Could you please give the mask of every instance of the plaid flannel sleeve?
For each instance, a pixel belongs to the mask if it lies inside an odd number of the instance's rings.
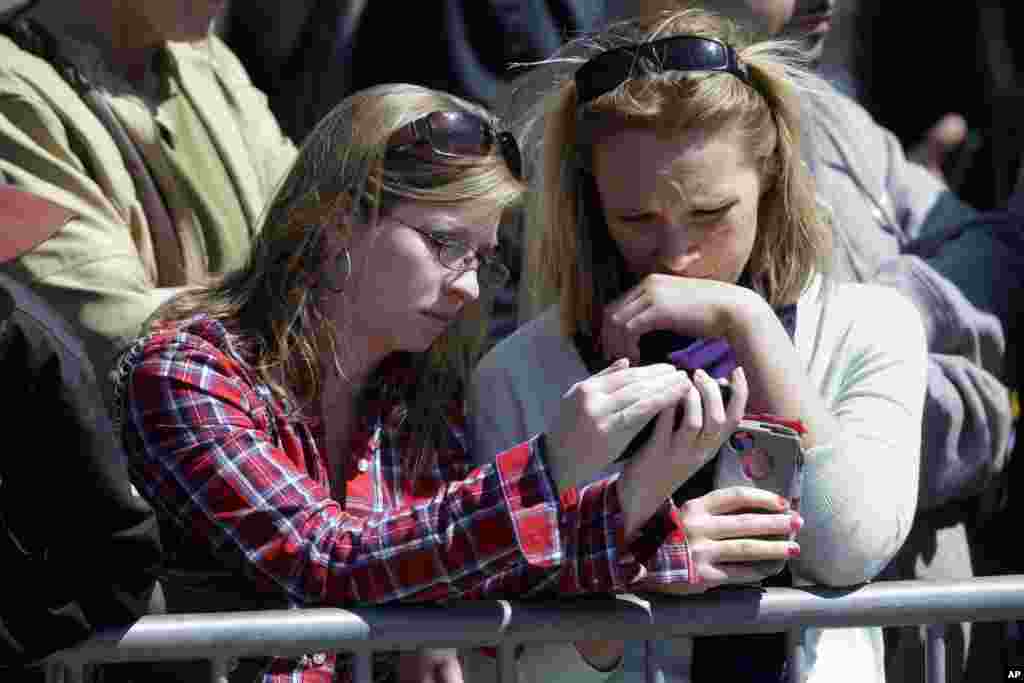
[[[645,526],[638,538],[633,541],[631,548],[636,555],[641,558],[646,572],[645,583],[669,584],[692,583],[695,577],[692,567],[692,557],[678,509],[669,499]]]
[[[277,447],[258,412],[265,409],[233,359],[210,344],[181,334],[144,350],[128,381],[125,427],[143,485],[196,541],[207,543],[216,551],[238,553],[260,577],[304,604],[374,604],[401,600],[418,601],[539,594],[556,590],[562,593],[622,591],[648,573],[634,552],[623,552],[621,513],[613,478],[558,495],[544,463],[542,436],[500,454],[494,463],[473,470],[461,481],[439,482],[438,493],[424,503],[361,516],[348,513],[290,456]],[[654,524],[644,551],[661,557],[660,539],[673,522],[664,516]]]

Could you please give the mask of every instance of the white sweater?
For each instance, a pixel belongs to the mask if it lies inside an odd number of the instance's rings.
[[[841,426],[835,443],[818,445],[807,452],[801,513],[806,522],[798,538],[803,553],[790,567],[798,583],[840,586],[871,581],[901,546],[913,521],[918,489],[922,413],[925,389],[927,355],[922,319],[914,306],[896,290],[870,285],[833,283],[816,276],[798,301],[795,346],[813,384]],[[562,397],[572,384],[590,376],[571,341],[561,334],[559,310],[553,307],[496,346],[478,365],[470,393],[471,451],[480,463],[546,429],[556,418]],[[811,681],[839,680],[885,681],[880,628],[807,629],[804,654]],[[610,675],[590,669],[569,644],[526,650],[520,661],[520,681],[603,681]],[[689,681],[688,641],[658,644],[666,659],[662,664],[669,682]],[[631,644],[617,677],[642,673],[641,646]],[[553,647],[564,649],[554,658]]]

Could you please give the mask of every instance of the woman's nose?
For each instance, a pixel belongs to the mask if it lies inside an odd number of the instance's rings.
[[[674,274],[681,274],[693,261],[698,252],[698,244],[687,232],[677,227],[671,227],[666,230],[659,247],[658,262],[662,268]]]

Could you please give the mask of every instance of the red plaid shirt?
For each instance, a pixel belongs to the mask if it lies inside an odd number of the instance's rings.
[[[557,492],[545,465],[543,436],[499,454],[494,463],[473,469],[465,452],[462,416],[451,419],[451,446],[415,480],[383,426],[387,405],[364,417],[358,441],[343,465],[346,493],[343,504],[333,498],[327,462],[307,421],[295,418],[253,374],[242,345],[216,320],[200,315],[171,329],[160,329],[138,342],[123,360],[118,385],[123,411],[121,422],[137,483],[190,541],[243,558],[261,589],[283,594],[292,606],[344,606],[482,598],[516,598],[624,591],[641,580],[684,581],[689,574],[689,554],[675,510],[668,503],[628,548],[624,540],[615,475],[581,488]],[[264,681],[331,681],[336,658],[320,656],[274,661]]]

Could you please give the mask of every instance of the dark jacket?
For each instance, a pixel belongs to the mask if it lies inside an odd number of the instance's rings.
[[[292,139],[300,142],[316,123],[347,94],[381,83],[412,83],[442,90],[494,107],[502,85],[522,71],[509,70],[509,63],[541,60],[552,55],[566,39],[595,29],[606,19],[606,0],[426,0],[398,3],[377,3],[364,0],[303,0],[287,3],[256,0],[232,3],[224,28],[225,40],[245,64],[255,84],[269,95],[272,109]]]
[[[155,583],[152,571],[162,555],[153,509],[131,488],[122,450],[106,414],[96,376],[79,342],[66,323],[29,289],[0,273],[0,369],[5,397],[2,423],[7,433],[0,461],[0,559],[4,581],[0,582],[0,679],[7,680],[2,667],[22,665],[72,645],[92,635],[97,629],[128,624],[147,612]]]

